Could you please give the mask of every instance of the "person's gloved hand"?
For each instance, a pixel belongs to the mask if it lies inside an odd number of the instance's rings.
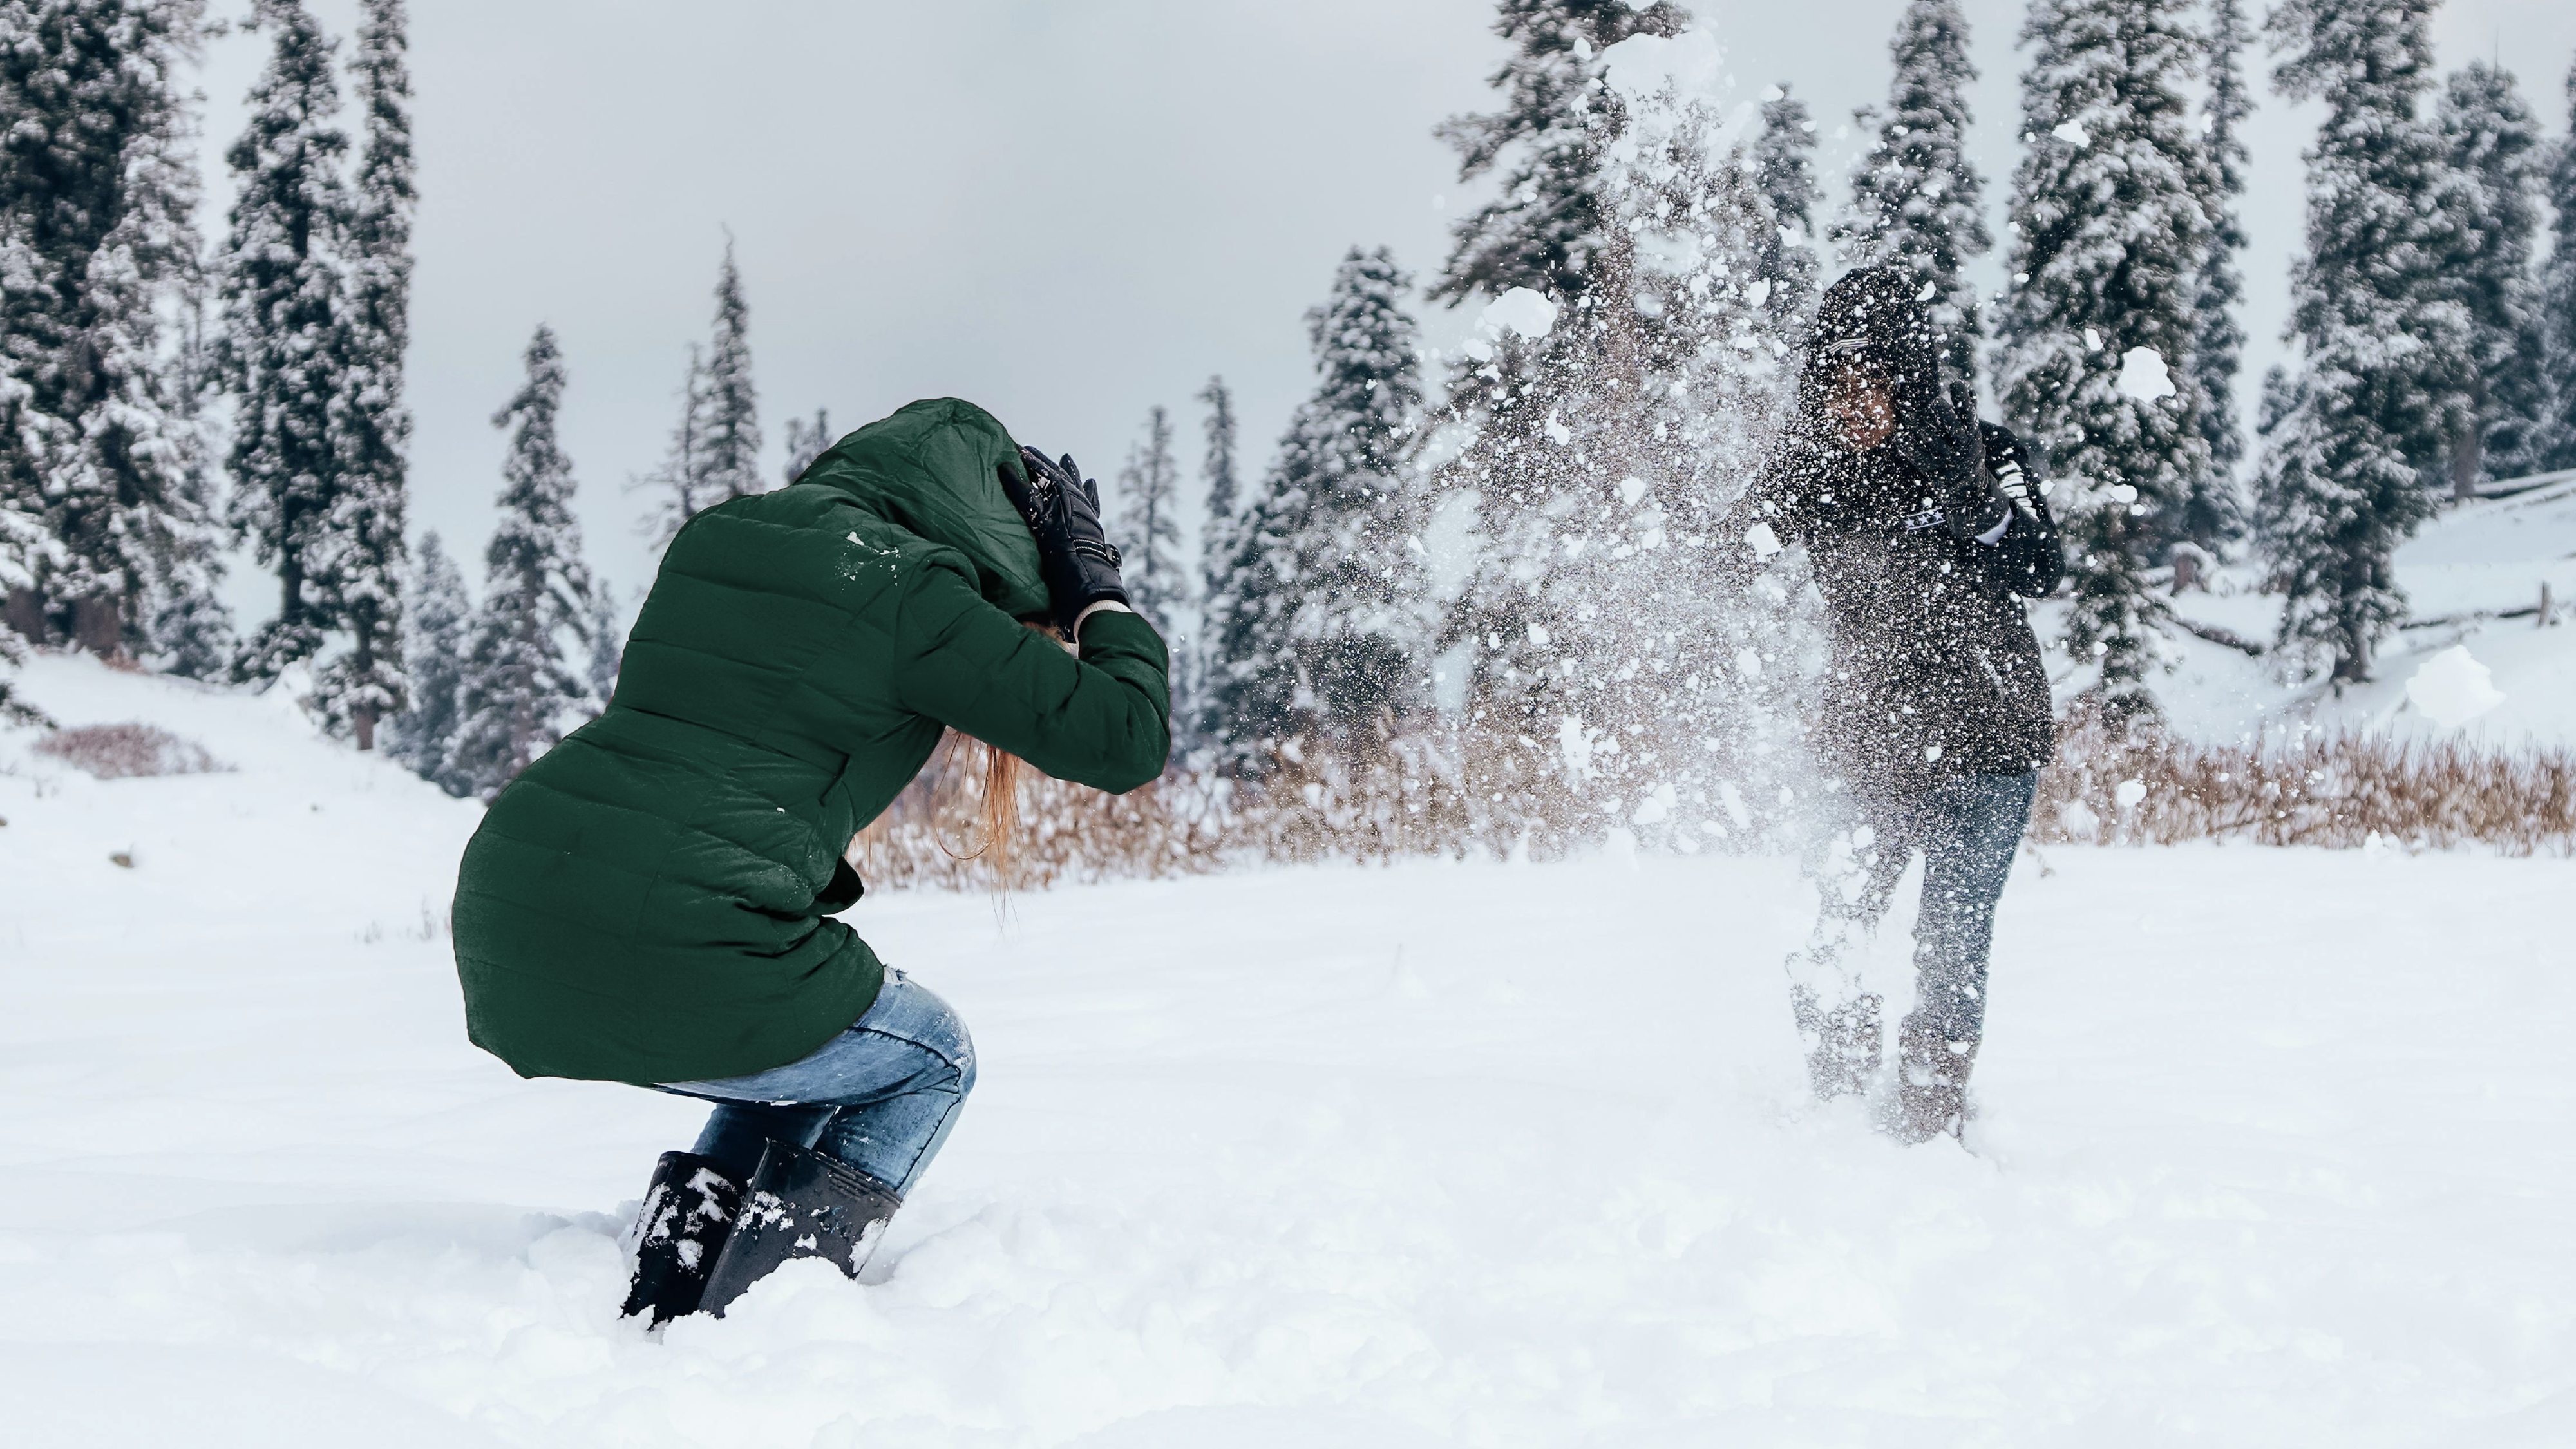
[[[1020,454],[1029,480],[1024,484],[1006,467],[999,470],[1002,486],[1035,535],[1056,621],[1070,640],[1084,609],[1104,600],[1126,605],[1129,601],[1120,574],[1121,556],[1105,537],[1096,484],[1086,481],[1069,454],[1053,462],[1033,448],[1023,447]]]
[[[1948,395],[1929,375],[1910,377],[1898,389],[1899,422],[1895,442],[1900,455],[1914,468],[1942,504],[1947,528],[1956,538],[1974,538],[1990,531],[2007,517],[2010,506],[1989,472],[1972,396],[1961,383]]]

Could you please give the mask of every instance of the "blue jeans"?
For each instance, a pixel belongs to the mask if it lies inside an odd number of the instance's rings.
[[[940,997],[890,967],[875,1002],[853,1025],[800,1061],[737,1078],[660,1084],[661,1090],[719,1102],[693,1149],[746,1182],[756,1169],[764,1142],[774,1139],[824,1153],[864,1172],[904,1197],[939,1150],[976,1078],[973,1047],[963,1022]]]
[[[1794,1008],[1812,1054],[1821,1051],[1826,1060],[1816,1066],[1819,1089],[1852,1090],[1878,1057],[1878,998],[1861,993],[1855,948],[1881,919],[1914,851],[1925,857],[1924,881],[1915,935],[1916,1005],[1899,1030],[1915,1053],[1942,1049],[1965,1071],[1981,1039],[1994,914],[2029,817],[2038,777],[2030,774],[1959,776],[1909,800],[1868,804],[1847,800],[1811,841],[1804,866],[1823,897],[1816,930],[1806,949],[1790,959]]]

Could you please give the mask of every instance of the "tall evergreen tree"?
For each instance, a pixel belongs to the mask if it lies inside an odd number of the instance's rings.
[[[1180,555],[1178,467],[1171,451],[1172,431],[1167,410],[1158,405],[1150,408],[1144,439],[1133,447],[1118,477],[1118,544],[1124,556],[1124,579],[1133,607],[1167,637],[1172,633],[1176,607],[1185,601],[1189,585]]]
[[[748,338],[748,309],[732,245],[728,240],[716,292],[717,307],[704,372],[704,424],[699,437],[708,504],[766,491],[757,463],[762,444]]]
[[[792,486],[817,457],[829,449],[837,440],[830,428],[827,409],[818,408],[809,424],[804,419],[791,417],[786,427],[785,448],[787,455],[782,471],[783,480]]]
[[[2548,172],[2547,189],[2554,216],[2554,243],[2541,275],[2540,293],[2544,394],[2535,442],[2535,465],[2544,470],[2576,468],[2576,135],[2558,141]],[[2571,63],[2565,89],[2571,116],[2576,118],[2576,63]]]
[[[365,0],[354,68],[365,133],[346,245],[349,276],[336,452],[342,464],[338,485],[313,547],[310,576],[334,628],[348,632],[351,644],[316,677],[315,702],[329,722],[347,725],[361,751],[373,748],[377,721],[403,709],[407,679],[401,619],[410,418],[403,396],[411,271],[410,232],[416,193],[408,111],[407,24],[403,0]]]
[[[341,103],[330,65],[335,47],[300,0],[258,0],[254,22],[274,37],[270,60],[249,95],[250,122],[226,158],[240,185],[222,255],[222,381],[238,405],[229,460],[233,523],[250,538],[259,562],[277,567],[281,588],[280,612],[252,642],[240,666],[247,677],[267,677],[318,652],[332,622],[326,561],[317,558],[341,498],[343,471],[337,415],[345,402],[344,287],[337,249],[349,220],[350,198],[340,174],[348,139],[331,121]]]
[[[1945,334],[1945,356],[1960,375],[1973,377],[1981,323],[1976,290],[1964,274],[1965,264],[1989,250],[1993,240],[1982,214],[1983,179],[1969,157],[1966,138],[1972,119],[1966,93],[1979,74],[1969,58],[1969,30],[1958,0],[1910,0],[1890,44],[1894,72],[1887,109],[1864,108],[1854,117],[1861,130],[1877,132],[1877,142],[1852,171],[1852,213],[1840,236],[1850,259],[1903,266],[1917,273],[1930,288],[1934,322]]]
[[[2245,287],[2239,259],[2247,240],[2238,208],[2251,158],[2242,131],[2254,105],[2242,69],[2249,37],[2239,0],[2213,0],[2207,46],[2208,79],[2202,109],[2202,139],[2208,163],[2204,173],[2212,188],[2203,201],[2210,220],[2209,242],[2195,284],[2196,323],[2189,368],[2198,390],[2200,432],[2208,447],[2208,466],[2171,515],[2170,534],[2208,550],[2242,537],[2246,520],[2239,475],[2244,456],[2244,434],[2235,400],[2245,334],[2238,317]]]
[[[1436,133],[1460,153],[1462,182],[1503,170],[1498,196],[1455,225],[1452,254],[1431,289],[1433,300],[1460,301],[1477,293],[1494,297],[1517,285],[1568,299],[1584,292],[1607,239],[1599,183],[1599,150],[1617,131],[1616,99],[1601,85],[1599,55],[1631,34],[1676,35],[1688,17],[1667,0],[1636,7],[1627,0],[1498,0],[1493,32],[1514,48],[1489,83],[1505,96],[1496,112],[1450,118]]]
[[[2550,392],[2542,371],[2544,338],[2540,291],[2532,265],[2540,223],[2541,135],[2537,119],[2520,96],[2511,72],[2474,60],[2450,76],[2436,113],[2450,178],[2444,209],[2452,249],[2436,263],[2440,291],[2467,313],[2471,354],[2449,441],[2450,484],[2456,497],[2472,497],[2480,480],[2535,470],[2542,453],[2538,427]]]
[[[1213,592],[1227,599],[1208,687],[1218,738],[1242,759],[1268,739],[1316,735],[1348,743],[1367,738],[1379,722],[1416,708],[1424,630],[1418,615],[1415,556],[1406,542],[1421,529],[1422,489],[1405,460],[1422,405],[1417,325],[1403,304],[1412,284],[1387,249],[1352,249],[1340,263],[1327,299],[1306,317],[1319,383],[1290,420],[1279,454],[1240,516],[1235,551]]]
[[[1175,725],[1194,743],[1215,737],[1216,723],[1205,717],[1201,701],[1216,670],[1216,649],[1235,610],[1235,601],[1227,591],[1235,583],[1229,568],[1242,543],[1241,485],[1237,465],[1238,426],[1230,390],[1221,376],[1213,376],[1195,398],[1208,408],[1204,422],[1205,446],[1201,466],[1204,509],[1199,539],[1199,627],[1194,646],[1183,661],[1177,690],[1184,703],[1174,708]]]
[[[2073,597],[2063,636],[2071,654],[2097,661],[2096,697],[2118,719],[2155,712],[2148,676],[2160,663],[2169,612],[2148,578],[2179,510],[2208,473],[2208,442],[2199,429],[2197,380],[2188,365],[2197,327],[2197,283],[2209,250],[2207,153],[2178,84],[2189,77],[2201,46],[2186,28],[2183,0],[2035,0],[2021,36],[2034,53],[2022,81],[2026,149],[2013,181],[2011,269],[2014,281],[2002,316],[2001,401],[2010,421],[2049,458],[2063,485],[2057,498],[2071,542]]]
[[[2275,588],[2286,596],[2280,639],[2293,658],[2329,659],[2337,682],[2367,680],[2375,645],[2404,617],[2406,602],[2390,568],[2393,552],[2429,512],[2419,470],[2439,458],[2451,401],[2466,392],[2459,372],[2471,351],[2464,309],[2443,297],[2437,266],[2448,245],[2438,202],[2448,182],[2439,136],[2416,114],[2419,97],[2431,86],[2428,6],[2416,2],[2350,6],[2335,0],[2282,0],[2265,22],[2276,51],[2275,87],[2294,99],[2324,101],[2328,113],[2308,159],[2307,252],[2294,264],[2291,336],[2299,370],[2267,388],[2265,450],[2256,486],[2262,544]]]
[[[692,343],[679,392],[680,407],[663,460],[654,470],[628,486],[652,489],[656,494],[642,526],[657,547],[667,544],[677,531],[699,512],[725,499],[711,484],[705,444],[708,404],[706,369],[701,349]]]
[[[473,613],[462,575],[435,532],[423,535],[411,569],[403,620],[406,658],[412,665],[405,709],[387,722],[385,750],[388,755],[458,796],[470,793],[470,786],[444,773],[458,729],[464,660]]]
[[[1816,128],[1807,107],[1783,83],[1762,103],[1762,129],[1752,151],[1757,184],[1769,204],[1771,228],[1761,242],[1761,278],[1769,285],[1764,304],[1773,338],[1785,345],[1798,336],[1812,312],[1818,292],[1817,208],[1822,198],[1814,167]]]
[[[16,520],[0,524],[11,626],[40,639],[63,635],[101,655],[157,646],[156,620],[215,612],[202,437],[189,378],[164,323],[193,297],[197,246],[193,124],[178,72],[195,57],[203,26],[199,0],[0,0],[0,306],[0,509]]]
[[[513,429],[497,528],[486,552],[487,575],[484,596],[464,656],[458,728],[440,773],[487,801],[560,737],[569,717],[593,701],[584,668],[592,624],[591,586],[571,505],[575,488],[571,462],[559,444],[557,422],[567,375],[552,330],[540,325],[526,352],[527,381],[493,420],[496,427]]]

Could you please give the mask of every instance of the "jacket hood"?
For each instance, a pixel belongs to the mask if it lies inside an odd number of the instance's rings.
[[[1938,386],[1939,347],[1930,313],[1920,299],[1921,278],[1910,271],[1882,264],[1859,268],[1836,281],[1821,297],[1799,386],[1801,411],[1810,418],[1819,417],[1825,396],[1843,366],[1855,362],[1880,376],[1903,396],[1915,382]]]
[[[1017,445],[996,418],[978,406],[957,398],[917,401],[840,439],[803,472],[796,482],[834,487],[907,531],[963,554],[974,570],[979,592],[987,601],[1017,618],[1046,615],[1050,603],[1034,536],[1000,484],[1001,470],[1026,481]]]

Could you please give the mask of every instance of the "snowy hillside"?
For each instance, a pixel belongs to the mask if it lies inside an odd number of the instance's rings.
[[[2397,578],[2411,601],[2413,621],[2383,645],[2373,682],[2335,696],[2321,686],[2290,687],[2279,680],[2273,661],[2186,636],[2178,669],[2152,682],[2177,726],[2198,739],[2221,741],[2291,718],[2431,735],[2458,729],[2481,741],[2510,746],[2529,740],[2576,746],[2576,629],[2566,626],[2576,619],[2576,474],[2527,491],[2444,509],[2396,554]],[[2442,726],[2409,704],[2407,685],[2428,659],[2460,645],[2489,670],[2502,701],[2462,726]],[[2209,592],[2188,592],[2171,601],[2178,616],[2269,646],[2279,619],[2279,598],[2256,592],[2251,569],[2223,569]],[[2544,626],[2539,611],[2546,588],[2553,623]],[[2072,674],[2061,656],[2056,673]]]
[[[852,914],[886,956],[957,1000],[981,1041],[984,1085],[861,1289],[808,1262],[760,1287],[726,1321],[684,1320],[658,1340],[615,1318],[625,1270],[617,1238],[657,1151],[686,1141],[698,1109],[625,1087],[519,1080],[466,1045],[439,911],[475,808],[327,744],[285,705],[46,658],[28,672],[28,693],[65,724],[146,720],[204,746],[229,772],[100,782],[0,736],[1,1023],[0,1383],[12,1445],[611,1446],[2020,1445],[2560,1445],[2576,1440],[2576,1014],[2564,862],[2203,849],[2028,854],[2003,908],[1974,1147],[1903,1148],[1806,1099],[1777,965],[1803,925],[1791,870],[1773,859],[1283,870],[1022,896],[1002,926],[981,897],[872,898]],[[1903,966],[1894,949],[1874,969],[1901,1006]]]

